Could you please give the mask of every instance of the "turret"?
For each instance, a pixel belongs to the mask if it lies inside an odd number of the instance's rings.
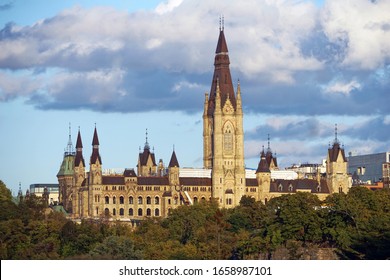
[[[138,176],[148,177],[151,176],[156,176],[157,174],[157,165],[156,165],[154,152],[150,152],[150,146],[148,142],[148,132],[146,129],[146,139],[143,151],[142,154],[140,151],[138,159],[137,170]]]
[[[271,172],[269,166],[267,162],[266,155],[264,149],[264,145],[260,156],[260,160],[256,172],[256,177],[258,184],[258,200],[265,201],[265,199],[270,190],[271,174]]]
[[[329,147],[328,151],[326,167],[327,179],[328,186],[331,193],[338,192],[342,192],[347,193],[350,187],[349,178],[347,171],[347,160],[345,156],[344,148],[340,146],[340,143],[337,136],[337,123],[335,126],[335,138],[332,147]]]
[[[176,150],[173,150],[169,164],[168,169],[169,184],[174,187],[180,185],[179,174],[179,165],[175,151]]]
[[[71,136],[71,128],[69,123],[69,137],[67,146],[65,150],[61,166],[57,176],[59,184],[59,203],[63,205],[64,208],[67,212],[72,213],[72,201],[73,197],[74,175],[74,170],[75,154],[72,143]]]
[[[90,185],[92,185],[101,184],[102,180],[102,162],[99,150],[99,142],[96,125],[95,127],[92,144],[92,153],[90,159],[90,182],[89,180]]]

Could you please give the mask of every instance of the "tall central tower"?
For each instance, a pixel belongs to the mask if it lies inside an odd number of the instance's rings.
[[[234,90],[229,65],[230,63],[227,45],[224,33],[224,29],[221,25],[216,51],[214,66],[214,72],[209,96],[206,92],[205,97],[203,119],[203,156],[204,168],[212,169],[212,197],[219,200],[220,206],[229,208],[238,205],[242,196],[245,194],[245,177],[244,154],[243,131],[243,117],[240,86],[238,82],[236,94]]]

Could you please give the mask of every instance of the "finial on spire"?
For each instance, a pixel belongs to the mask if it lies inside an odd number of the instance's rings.
[[[219,19],[219,24],[220,26],[219,27],[220,31],[224,31],[224,17],[222,14]]]
[[[270,148],[270,135],[269,133],[267,138],[268,142],[268,151]]]
[[[335,125],[335,141],[334,139],[335,143],[339,143],[338,136],[337,122]]]
[[[71,134],[71,124],[69,121],[69,137],[66,150],[65,151],[65,155],[72,155],[74,154],[73,143],[72,145]]]
[[[144,150],[145,149],[150,149],[150,147],[148,141],[148,130],[146,127],[146,134],[145,132],[146,137]]]

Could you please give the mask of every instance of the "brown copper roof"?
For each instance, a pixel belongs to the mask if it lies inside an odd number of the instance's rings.
[[[332,147],[333,148],[328,149],[328,153],[330,161],[331,162],[336,162],[338,158],[339,153],[341,150],[341,154],[343,158],[343,161],[346,162],[347,160],[345,156],[345,154],[344,149],[341,148],[339,143],[335,141]]]
[[[219,82],[220,91],[221,99],[221,108],[223,107],[227,99],[229,98],[234,108],[236,108],[236,100],[232,80],[230,71],[229,66],[230,62],[228,54],[228,49],[223,30],[221,30],[219,36],[217,45],[214,66],[215,66],[213,78],[211,86],[209,101],[207,113],[210,117],[214,114],[215,106],[215,102],[217,83],[217,79]]]
[[[136,173],[135,173],[134,169],[125,169],[123,176],[126,177],[137,177]]]
[[[206,178],[188,177],[184,177],[180,178],[180,185],[189,186],[211,186],[212,184],[212,179],[210,178]]]
[[[266,157],[264,153],[264,151],[262,151],[261,156],[260,163],[259,161],[258,167],[256,171],[256,173],[263,172],[270,172],[269,165],[267,162]]]
[[[169,167],[180,167],[177,159],[175,151],[173,151],[169,164]]]
[[[125,183],[124,177],[120,176],[103,176],[102,179],[102,184],[105,185],[124,185]]]
[[[97,134],[97,130],[95,126],[95,128],[93,138],[92,144],[93,146],[98,145],[99,145],[98,135]]]
[[[169,185],[169,182],[168,177],[138,177],[138,185]]]
[[[85,161],[83,157],[82,150],[83,147],[81,137],[80,131],[79,129],[76,144],[76,153],[75,162],[75,166],[79,166],[81,162],[85,168]]]
[[[99,150],[99,142],[98,138],[97,131],[96,127],[95,127],[93,139],[92,143],[93,149],[91,157],[91,163],[93,164],[97,163],[96,162],[98,158],[101,165],[102,164],[101,155],[100,157]]]
[[[327,183],[327,181],[323,179],[320,180],[320,188],[318,191],[318,181],[313,179],[298,179],[296,180],[275,180],[271,182],[270,188],[270,192],[286,192],[284,193],[291,192],[297,192],[297,190],[311,190],[312,193],[330,193]],[[280,185],[282,186],[282,191],[278,190]],[[292,186],[292,190],[290,192],[289,188],[290,184]]]
[[[257,179],[251,178],[246,178],[246,186],[249,187],[257,187],[258,185]]]
[[[101,165],[102,163],[101,157],[99,153],[99,149],[97,148],[93,148],[93,149],[91,157],[91,163],[94,164],[98,161],[97,160],[98,158]]]
[[[153,166],[157,166],[155,161],[155,157],[154,153],[151,153],[149,148],[145,147],[143,153],[139,153],[139,159],[141,166],[143,166],[147,165],[147,163],[149,156],[150,156],[152,160]]]
[[[79,148],[83,148],[81,137],[81,134],[79,129],[76,143],[76,149]]]

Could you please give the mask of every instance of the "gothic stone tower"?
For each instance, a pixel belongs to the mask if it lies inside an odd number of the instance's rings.
[[[69,124],[69,138],[66,150],[65,149],[63,160],[59,172],[58,171],[57,176],[59,183],[59,203],[62,204],[66,211],[73,213],[72,205],[72,201],[74,198],[75,194],[73,193],[74,189],[74,172],[75,154],[72,143],[71,136],[71,129]]]
[[[245,193],[245,177],[244,154],[243,131],[243,117],[240,87],[239,82],[235,94],[229,67],[230,62],[223,27],[221,27],[217,45],[214,66],[214,73],[211,86],[210,97],[206,92],[205,97],[203,120],[203,155],[204,168],[212,169],[212,197],[219,201],[221,207],[233,207],[239,204],[241,198]]]
[[[333,145],[328,150],[327,162],[326,163],[327,182],[331,193],[340,192],[348,193],[349,189],[349,180],[347,168],[348,163],[345,154],[344,148],[340,147],[340,143],[337,137],[337,125],[335,131],[335,139]]]

